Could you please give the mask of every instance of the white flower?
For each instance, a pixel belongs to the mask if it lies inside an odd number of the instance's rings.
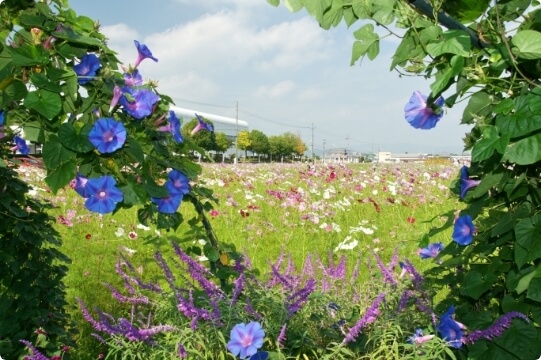
[[[351,250],[355,248],[358,244],[358,240],[354,239],[351,242],[352,237],[351,236],[347,236],[342,242],[337,245],[333,251],[334,252],[336,252],[340,250]]]
[[[115,230],[115,235],[118,237],[122,237],[125,233],[124,229],[122,227],[118,227],[116,231]]]
[[[136,227],[139,229],[141,229],[145,231],[151,230],[149,229],[151,228],[142,224],[138,224]]]

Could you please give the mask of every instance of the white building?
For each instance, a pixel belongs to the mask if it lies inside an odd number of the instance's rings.
[[[171,106],[170,109],[174,111],[176,115],[180,118],[185,122],[189,121],[194,118],[196,113],[204,118],[209,120],[213,122],[214,128],[214,133],[221,132],[226,134],[232,141],[235,141],[238,132],[243,131],[249,131],[248,123],[245,121],[236,119],[194,110],[179,107],[175,106]]]

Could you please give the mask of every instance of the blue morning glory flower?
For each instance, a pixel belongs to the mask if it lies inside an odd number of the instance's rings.
[[[116,181],[111,175],[105,175],[98,178],[94,178],[88,179],[86,186],[89,196],[85,203],[86,208],[91,211],[103,214],[113,212],[117,203],[123,201],[123,194],[116,186]]]
[[[427,104],[427,96],[417,91],[415,91],[406,105],[404,109],[406,119],[411,126],[418,129],[429,129],[434,128],[443,115],[444,98],[440,96],[430,105]]]
[[[5,137],[4,129],[5,113],[2,109],[0,112],[0,138],[1,140],[4,136]]]
[[[124,73],[123,78],[124,76],[125,85],[130,86],[141,86],[143,83],[143,79],[141,75],[140,74],[138,69],[134,69],[131,73]]]
[[[239,355],[241,359],[245,359],[256,354],[258,349],[262,347],[265,335],[265,333],[261,326],[258,322],[251,322],[247,324],[242,323],[235,325],[231,331],[230,336],[230,340],[227,344],[227,349],[235,356]]]
[[[442,339],[446,340],[451,347],[458,348],[462,347],[463,339],[463,334],[462,330],[464,326],[460,323],[456,321],[452,317],[454,313],[454,307],[452,306],[440,317],[440,321],[436,328]]]
[[[460,190],[460,199],[464,199],[468,190],[477,186],[480,182],[480,180],[474,180],[469,178],[468,169],[468,167],[464,166],[461,168],[460,185],[461,189]]]
[[[163,198],[159,198],[151,197],[152,202],[157,205],[157,210],[162,213],[171,214],[175,213],[179,207],[183,198],[183,194],[179,193],[171,193],[172,184],[167,185],[166,183],[166,187],[169,191],[169,195]]]
[[[190,193],[190,187],[189,180],[187,176],[181,172],[175,169],[174,169],[168,173],[168,179],[165,185],[171,194],[180,194],[184,195]]]
[[[78,194],[84,198],[86,198],[90,197],[90,189],[86,186],[88,182],[88,178],[85,177],[78,173],[75,178],[73,188]]]
[[[181,125],[180,120],[176,115],[174,111],[170,111],[169,113],[169,117],[167,119],[169,124],[166,126],[162,126],[157,130],[164,132],[170,132],[173,136],[174,140],[178,143],[183,143],[184,139],[181,133]]]
[[[158,59],[153,56],[152,53],[146,45],[142,44],[140,44],[137,40],[133,40],[138,52],[138,56],[135,62],[134,67],[137,68],[141,61],[147,58],[149,58],[158,63]]]
[[[423,335],[423,330],[419,328],[417,328],[413,336],[408,337],[406,341],[407,343],[412,344],[422,344],[434,338],[434,335]]]
[[[111,153],[122,147],[126,139],[126,130],[123,124],[111,118],[101,118],[98,119],[89,133],[89,140],[97,149],[101,153]]]
[[[212,125],[209,123],[204,122],[203,117],[199,115],[196,113],[195,115],[198,121],[198,123],[191,132],[191,135],[193,135],[202,130],[207,130],[211,132],[214,130]]]
[[[15,136],[14,138],[15,146],[10,150],[14,151],[18,151],[20,153],[24,155],[28,155],[30,150],[26,142],[26,140],[18,136]]]
[[[465,215],[460,217],[455,220],[454,228],[452,236],[453,240],[460,245],[468,245],[473,241],[473,236],[476,232],[476,228],[473,223],[472,217],[469,215]]]
[[[80,63],[73,66],[73,69],[78,76],[78,82],[80,85],[84,85],[93,79],[96,75],[97,71],[101,66],[98,57],[94,54],[85,54],[81,59]]]
[[[141,119],[151,114],[152,114],[154,105],[159,99],[159,96],[152,91],[148,89],[136,89],[129,87],[123,87],[122,90],[125,95],[120,97],[119,102],[127,113],[137,119]],[[125,94],[129,94],[129,100]]]
[[[439,242],[438,243],[434,243],[430,244],[425,248],[420,249],[419,254],[421,258],[422,259],[435,258],[444,247],[443,243]]]

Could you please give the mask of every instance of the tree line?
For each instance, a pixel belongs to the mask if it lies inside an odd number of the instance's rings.
[[[286,132],[282,134],[268,136],[261,131],[255,129],[250,131],[246,130],[239,131],[237,135],[237,142],[236,146],[239,150],[244,152],[244,157],[248,159],[248,152],[252,153],[251,155],[261,160],[262,158],[270,160],[291,159],[301,156],[302,157],[307,149],[306,145],[299,136],[291,132]],[[229,137],[223,132],[201,132],[191,135],[191,132],[198,122],[196,118],[194,118],[184,124],[182,128],[182,135],[186,138],[190,139],[195,145],[207,151],[214,151],[219,154],[223,154],[228,150],[235,146],[235,141]],[[204,121],[214,126],[213,122],[205,118]]]

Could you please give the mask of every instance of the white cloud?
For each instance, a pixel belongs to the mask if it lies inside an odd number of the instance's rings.
[[[269,97],[273,98],[277,98],[282,97],[290,92],[295,86],[295,82],[287,80],[289,81],[283,81],[273,85],[264,85],[259,87],[256,91],[256,96],[265,98]]]

